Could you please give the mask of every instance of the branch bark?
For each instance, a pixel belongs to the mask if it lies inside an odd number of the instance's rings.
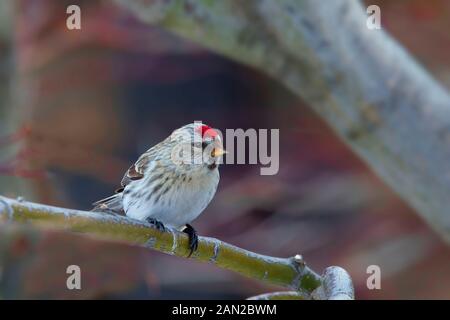
[[[173,230],[162,232],[156,229],[151,225],[122,216],[61,208],[12,199],[0,196],[0,221],[11,221],[49,227],[95,235],[108,239],[119,240],[141,245],[165,253],[182,257],[188,257],[188,240],[186,234]],[[262,255],[245,250],[213,238],[199,237],[199,248],[192,256],[193,259],[204,262],[208,262],[225,269],[236,272],[245,276],[266,282],[286,287],[297,291],[308,297],[318,287],[322,284],[321,277],[307,266],[299,255],[289,258],[278,258]]]
[[[294,291],[275,292],[258,295],[248,298],[248,300],[303,300],[307,299],[322,300],[354,300],[354,287],[350,275],[342,268],[337,266],[333,266],[325,269],[325,270],[322,276],[322,285],[314,290],[311,295],[305,295],[300,292]]]
[[[367,164],[404,199],[437,231],[450,243],[450,217],[447,213],[450,206],[450,110],[450,96],[403,48],[384,31],[370,30],[366,27],[366,16],[359,2],[352,0],[317,1],[311,0],[279,0],[220,1],[160,0],[153,1],[137,0],[115,0],[148,23],[159,25],[183,37],[190,39],[226,56],[258,69],[277,79],[306,101]]]
[[[270,293],[262,294],[248,298],[247,300],[305,300],[310,298],[306,297],[300,293],[296,291],[282,291],[280,292],[274,292]]]
[[[350,275],[341,267],[334,266],[326,268],[322,276],[322,285],[313,291],[312,297],[317,300],[321,300],[325,299],[330,300],[354,300],[354,289],[352,281]]]

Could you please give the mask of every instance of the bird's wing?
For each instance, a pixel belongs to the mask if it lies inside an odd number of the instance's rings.
[[[136,162],[126,171],[122,179],[120,189],[115,190],[115,194],[107,198],[100,200],[92,204],[95,206],[93,210],[96,211],[100,211],[104,210],[108,211],[112,211],[116,213],[124,214],[122,204],[122,193],[125,187],[133,181],[142,179],[144,177],[144,173],[148,167],[151,161],[155,159],[157,155],[156,151],[158,144],[148,150],[140,156]]]
[[[123,192],[123,188],[133,181],[142,179],[144,177],[144,173],[148,167],[148,166],[150,162],[153,158],[152,148],[140,156],[138,160],[132,165],[130,167],[126,172],[122,179],[121,183],[122,189]]]
[[[93,211],[108,211],[116,213],[124,214],[122,204],[122,193],[125,187],[131,182],[135,180],[138,180],[144,177],[144,172],[150,160],[146,154],[149,152],[147,151],[127,170],[121,182],[121,187],[115,190],[115,194],[111,196],[93,203],[94,207]]]

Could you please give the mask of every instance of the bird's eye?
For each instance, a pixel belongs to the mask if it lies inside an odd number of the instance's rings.
[[[192,147],[195,148],[200,148],[204,150],[208,145],[208,143],[206,142],[201,142],[203,143],[197,142],[196,143],[192,143]]]

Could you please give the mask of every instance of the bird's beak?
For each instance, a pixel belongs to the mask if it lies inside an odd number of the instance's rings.
[[[227,153],[227,151],[220,147],[215,147],[212,152],[212,157],[219,157]]]

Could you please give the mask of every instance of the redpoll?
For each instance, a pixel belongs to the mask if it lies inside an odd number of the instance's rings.
[[[197,248],[198,240],[196,232],[190,224],[205,209],[212,199],[216,191],[220,178],[218,168],[219,160],[225,152],[222,145],[221,139],[217,131],[206,125],[194,123],[182,127],[176,130],[167,138],[151,148],[141,155],[135,164],[131,166],[125,174],[121,182],[121,187],[114,195],[93,203],[95,211],[106,211],[123,214],[129,217],[151,223],[161,230],[165,230],[165,225],[181,230],[189,235],[190,256]]]

